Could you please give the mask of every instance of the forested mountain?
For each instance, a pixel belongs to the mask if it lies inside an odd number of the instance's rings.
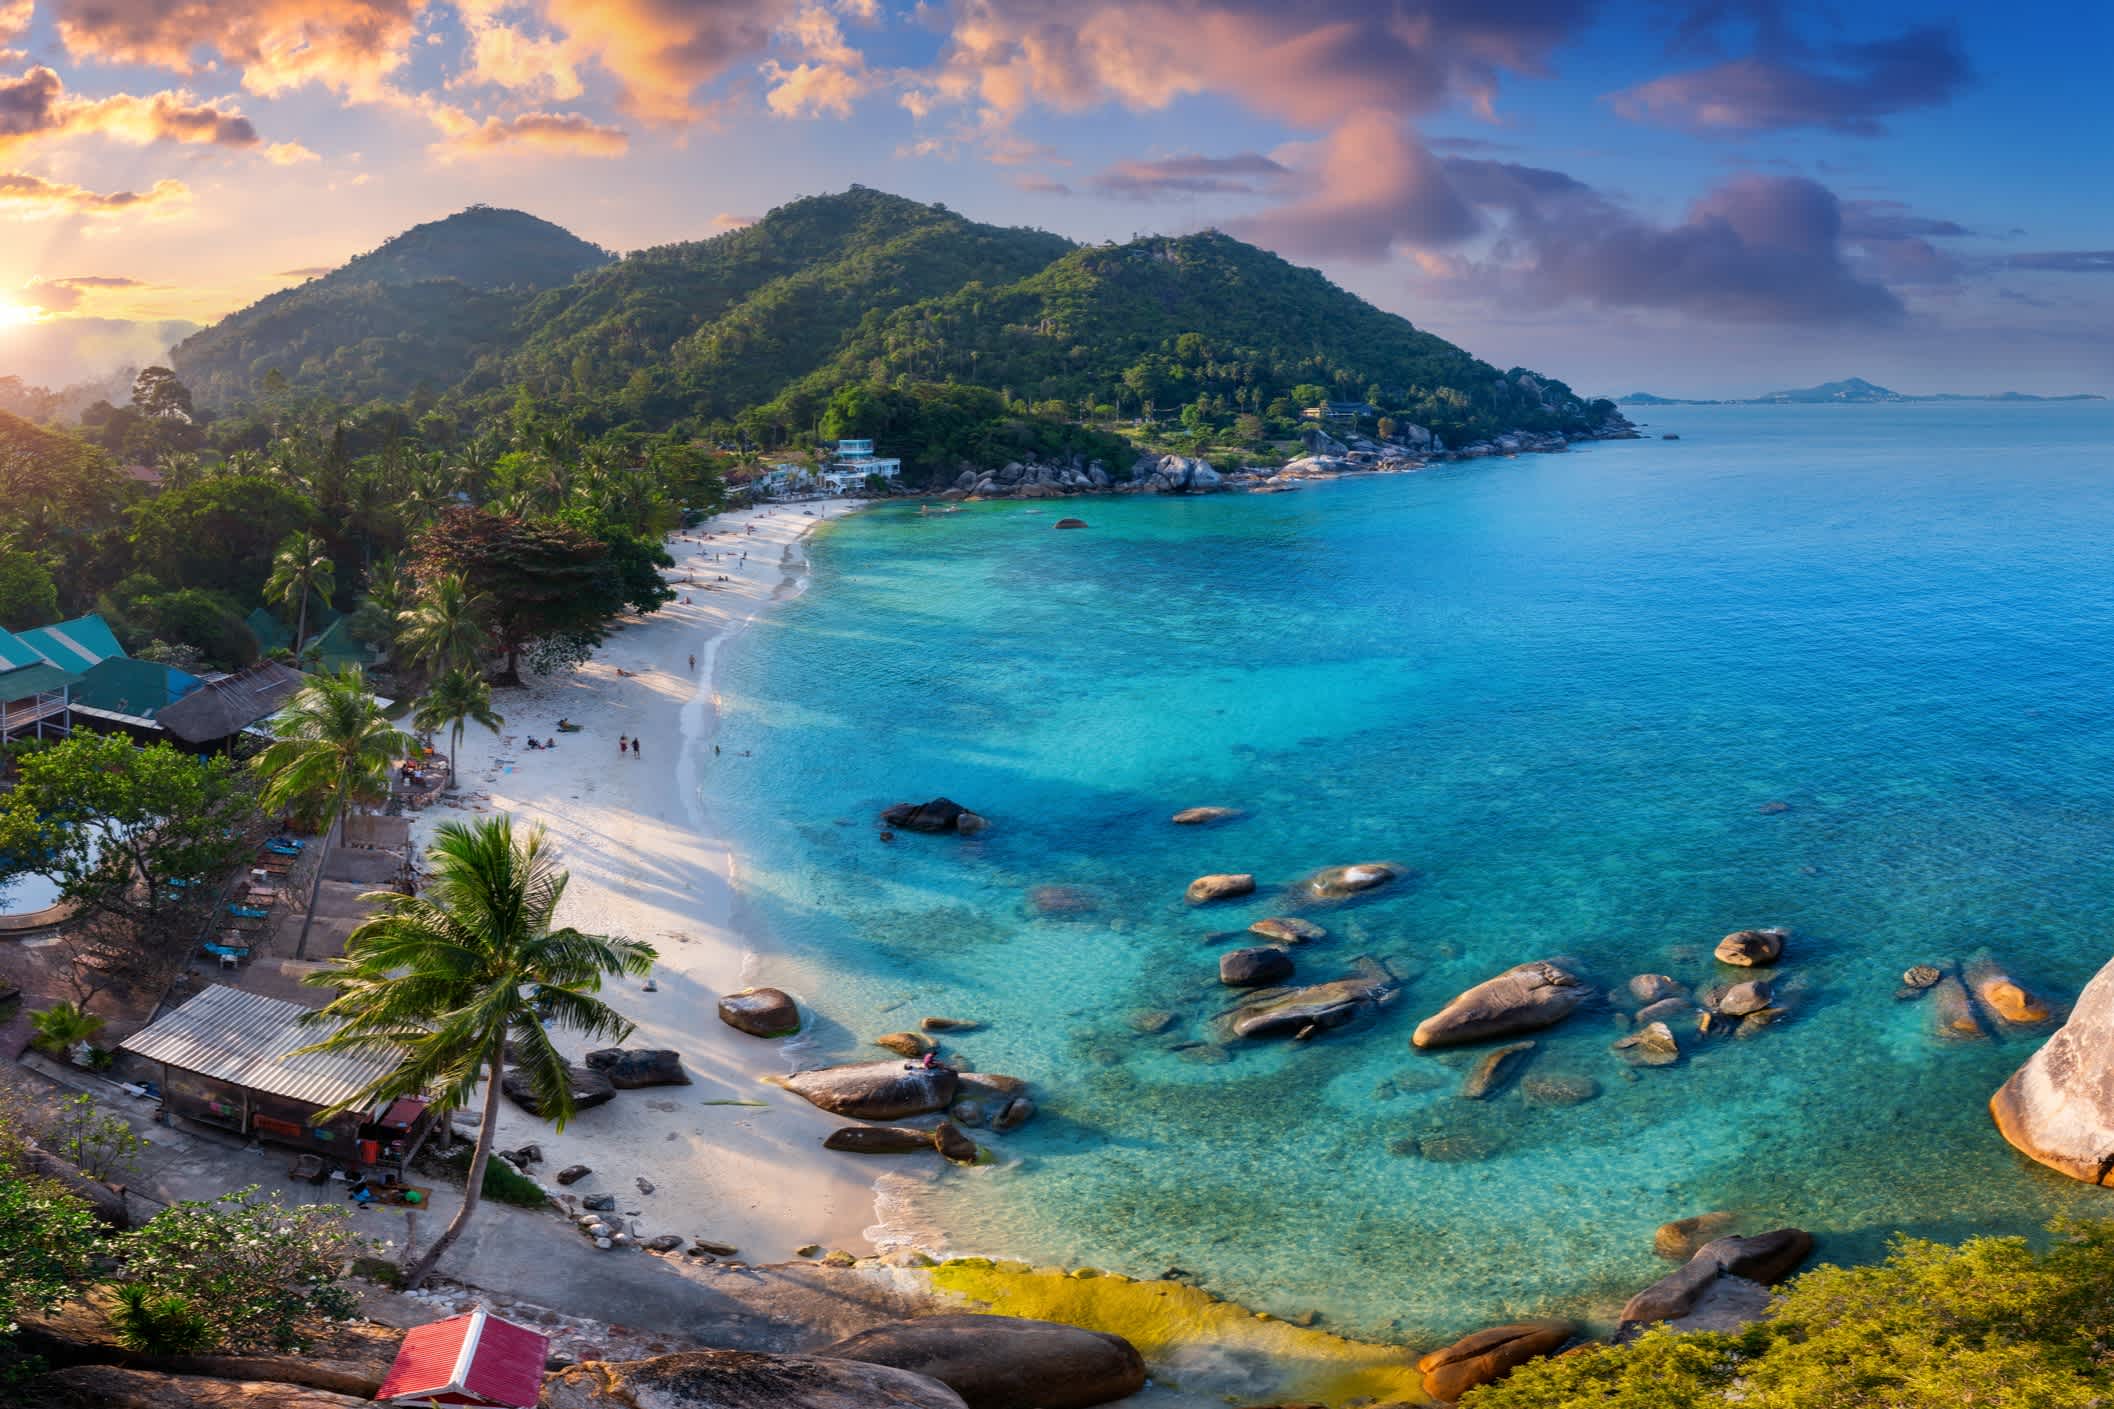
[[[1359,402],[1457,441],[1507,429],[1584,430],[1604,415],[1554,380],[1513,376],[1267,252],[1216,232],[1083,247],[1043,231],[978,224],[947,209],[857,187],[784,205],[756,224],[708,240],[650,248],[613,261],[554,226],[516,212],[475,209],[414,230],[324,278],[267,299],[181,345],[176,369],[207,409],[236,412],[289,391],[350,404],[417,400],[416,412],[471,429],[527,399],[592,435],[663,432],[773,448],[811,436],[840,390],[884,387],[948,409],[939,445],[987,444],[966,422],[995,404],[998,416],[1044,424],[1175,418],[1196,435],[1252,419],[1246,442],[1297,423],[1299,407],[1323,398]]]
[[[175,367],[203,406],[224,407],[246,402],[266,390],[273,373],[287,385],[312,389],[352,403],[404,397],[423,385],[439,392],[460,383],[480,354],[511,336],[521,309],[541,290],[563,284],[611,259],[608,253],[547,221],[516,211],[476,207],[413,228],[320,278],[273,294],[183,341],[175,350]]]

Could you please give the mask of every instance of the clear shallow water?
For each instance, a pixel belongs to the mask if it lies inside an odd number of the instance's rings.
[[[872,1056],[862,1041],[936,1011],[989,1023],[954,1045],[975,1066],[1034,1079],[1045,1113],[989,1168],[947,1173],[918,1202],[956,1247],[1152,1275],[1179,1265],[1225,1296],[1286,1315],[1314,1307],[1342,1332],[1420,1342],[1518,1312],[1606,1315],[1665,1267],[1648,1250],[1658,1222],[1726,1207],[1811,1228],[1833,1260],[1876,1257],[1893,1229],[1952,1239],[2114,1205],[2013,1155],[1987,1121],[1985,1099],[2042,1035],[1945,1044],[1929,1034],[1930,1009],[1893,999],[1903,967],[1991,950],[2028,984],[2067,999],[2114,950],[2114,591],[2114,410],[2088,407],[1674,408],[1652,415],[1654,439],[1264,496],[978,505],[944,518],[885,508],[824,530],[810,545],[816,588],[758,624],[723,664],[727,757],[707,773],[714,804],[734,818],[751,898],[808,983],[823,1056]],[[1546,1034],[1527,1071],[1593,1075],[1604,1094],[1568,1110],[1454,1096],[1472,1053],[1417,1054],[1408,1032],[1456,991],[1520,960],[1569,953],[1607,987],[1645,970],[1716,982],[1711,944],[1734,927],[1788,924],[1793,1020],[1757,1038],[1698,1047],[1677,1067],[1631,1073],[1607,1048],[1626,1025],[1601,1008]],[[1302,982],[1336,977],[1370,954],[1406,979],[1403,997],[1370,1024],[1302,1045],[1220,1043],[1215,934],[1283,910],[1281,889],[1321,866],[1378,857],[1414,865],[1420,878],[1317,918],[1331,937],[1296,951]],[[879,806],[944,793],[995,819],[984,837],[876,839]],[[1252,902],[1189,910],[1186,881],[1214,870],[1254,870],[1264,884]],[[1484,1157],[1455,1163],[1396,1153],[1426,1134],[1464,1136]],[[1041,884],[1080,887],[1098,909],[1049,918],[1028,897]],[[1246,819],[1206,831],[1169,826],[1175,808],[1244,806]],[[1180,1014],[1168,1033],[1141,1037],[1128,1018],[1142,1008]],[[1062,511],[1093,526],[1052,533]]]

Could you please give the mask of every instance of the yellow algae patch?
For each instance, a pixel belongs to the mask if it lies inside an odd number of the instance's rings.
[[[1109,1274],[1086,1276],[970,1257],[940,1264],[927,1272],[935,1289],[968,1302],[975,1311],[1053,1321],[1121,1335],[1137,1348],[1156,1379],[1193,1391],[1223,1391],[1249,1403],[1292,1398],[1335,1406],[1353,1400],[1426,1403],[1413,1353],[1401,1347],[1365,1343],[1267,1318],[1178,1282],[1133,1280]]]

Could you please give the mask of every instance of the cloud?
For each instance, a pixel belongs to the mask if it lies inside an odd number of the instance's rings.
[[[318,154],[297,142],[281,142],[271,144],[265,148],[264,155],[274,165],[289,166],[319,160]]]
[[[1880,41],[1836,45],[1815,53],[1783,36],[1769,46],[1785,52],[1762,53],[1656,79],[1610,96],[1616,111],[1627,118],[1712,135],[1744,134],[1812,127],[1865,137],[1884,133],[1882,119],[1900,112],[1945,104],[1971,80],[1971,70],[1956,34],[1947,27],[1926,25]]]
[[[642,120],[660,125],[698,122],[710,113],[696,101],[697,89],[727,73],[736,63],[761,55],[795,8],[785,0],[542,0],[546,19],[564,32],[582,53],[591,54],[618,83],[623,107]]]
[[[0,213],[12,214],[22,219],[77,214],[106,214],[170,206],[187,201],[190,192],[182,182],[169,179],[157,181],[149,190],[99,193],[80,186],[18,171],[0,171]]]
[[[120,94],[101,99],[88,99],[68,93],[58,73],[39,65],[15,77],[0,77],[0,150],[54,137],[94,134],[135,145],[156,143],[205,144],[242,149],[259,147],[262,142],[252,122],[221,99],[206,103],[187,91],[169,91],[143,96]]]
[[[1382,259],[1399,245],[1442,246],[1463,240],[1481,229],[1481,219],[1448,178],[1445,165],[1411,135],[1400,121],[1385,113],[1370,111],[1348,117],[1300,163],[1311,194],[1228,226],[1235,233],[1289,255],[1312,258]]]
[[[1895,240],[1959,237],[1973,234],[1969,229],[1951,220],[1916,215],[1903,201],[1865,199],[1841,202],[1845,236],[1858,239]]]
[[[101,292],[150,287],[141,280],[124,276],[66,276],[53,278],[31,279],[18,296],[18,301],[48,313],[70,313],[77,309],[85,299]]]
[[[790,68],[770,59],[760,69],[769,86],[764,99],[769,110],[781,117],[821,116],[824,112],[848,119],[854,101],[865,94],[871,85],[869,77],[859,69],[822,64],[802,63]]]
[[[2114,274],[2114,250],[2091,251],[2057,251],[2017,254],[2006,257],[2000,261],[2003,268],[2022,271],[2099,274]]]
[[[1027,193],[1067,196],[1072,195],[1072,189],[1069,185],[1046,177],[1021,175],[1014,178],[1011,184],[1017,189]]]
[[[26,33],[33,17],[35,0],[0,0],[0,43],[10,42]]]
[[[449,89],[486,84],[544,100],[564,102],[578,98],[585,90],[578,71],[580,56],[575,45],[551,34],[533,35],[518,24],[501,20],[490,0],[477,0],[460,5],[461,18],[470,39],[467,67],[448,81]]]
[[[71,55],[110,63],[151,65],[186,75],[200,70],[209,51],[241,74],[242,85],[253,93],[273,95],[313,82],[355,98],[380,98],[385,80],[406,62],[424,0],[332,0],[327,5],[298,0],[55,0],[59,36]]]
[[[722,212],[715,215],[710,222],[713,228],[725,231],[741,229],[758,223],[758,217]]]
[[[1104,192],[1136,199],[1208,193],[1254,193],[1260,184],[1270,184],[1291,174],[1286,166],[1262,154],[1250,152],[1227,157],[1185,155],[1156,160],[1129,160],[1117,162],[1094,178],[1095,187]]]
[[[0,331],[0,374],[17,374],[33,384],[60,387],[99,379],[125,367],[136,367],[166,360],[170,347],[199,328],[189,321],[137,321],[81,315],[48,317]]]
[[[623,129],[599,123],[580,113],[528,112],[507,117],[489,116],[481,121],[448,104],[432,104],[427,111],[445,135],[436,149],[443,157],[510,152],[605,157],[621,156],[628,149],[628,136]]]
[[[276,272],[273,277],[283,279],[304,281],[326,275],[334,271],[336,266],[307,266]]]

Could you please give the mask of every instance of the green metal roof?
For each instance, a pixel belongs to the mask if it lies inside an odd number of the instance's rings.
[[[159,663],[122,657],[106,659],[82,674],[73,687],[72,702],[77,705],[150,718],[167,705],[202,686],[203,682],[187,673]]]
[[[4,630],[0,630],[0,672],[41,662],[42,657],[32,648]]]
[[[113,657],[122,657],[126,654],[111,630],[99,615],[89,614],[77,619],[15,633],[16,639],[53,664],[69,670],[82,670]]]
[[[64,670],[45,662],[40,661],[35,664],[23,666],[0,674],[0,702],[14,702],[38,693],[56,691],[71,685],[80,678],[77,673]]]

